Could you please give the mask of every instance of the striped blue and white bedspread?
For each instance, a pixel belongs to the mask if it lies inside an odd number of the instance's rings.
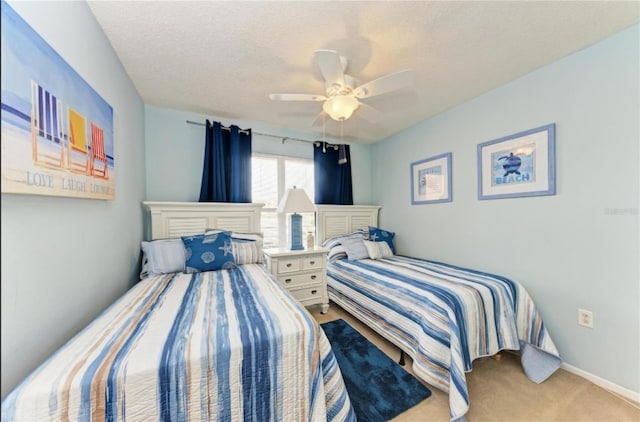
[[[534,382],[541,382],[553,373],[561,364],[558,352],[543,323],[530,296],[521,285],[503,277],[424,260],[396,255],[390,258],[378,260],[367,259],[356,261],[341,259],[329,263],[328,274],[329,295],[331,299],[405,351],[413,358],[413,368],[418,377],[449,394],[451,420],[462,418],[469,408],[469,398],[465,376],[472,368],[472,361],[477,358],[492,355],[503,349],[520,350],[522,345],[527,347],[527,353],[521,353],[524,371]]]
[[[356,420],[329,342],[313,317],[279,286],[262,265],[251,264],[228,270],[190,274],[176,273],[144,279],[45,362],[2,400],[2,421],[235,421],[295,421]]]

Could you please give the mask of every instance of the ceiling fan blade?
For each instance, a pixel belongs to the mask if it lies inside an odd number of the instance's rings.
[[[277,101],[322,101],[326,100],[326,97],[322,95],[308,94],[283,94],[276,93],[272,94],[269,94],[269,99]]]
[[[316,117],[312,123],[312,127],[321,127],[325,121],[326,123],[326,121],[331,118],[323,111],[321,111]]]
[[[411,70],[404,70],[402,71],[386,75],[357,87],[354,91],[354,97],[361,99],[372,97],[403,88],[412,84],[414,79],[414,72]]]
[[[363,118],[367,120],[372,123],[377,123],[383,120],[384,117],[382,113],[376,109],[364,103],[359,102],[359,106],[356,112],[358,116]]]
[[[320,68],[320,70],[326,82],[331,85],[336,84],[344,87],[344,69],[339,55],[336,51],[330,50],[317,50],[315,53],[315,58]]]

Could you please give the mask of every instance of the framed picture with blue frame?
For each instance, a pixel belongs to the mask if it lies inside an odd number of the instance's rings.
[[[448,202],[452,202],[452,178],[451,169],[452,153],[449,152],[411,163],[410,167],[411,177],[411,201],[412,205],[437,203]]]
[[[556,190],[555,177],[555,123],[543,126],[510,135],[482,143],[477,146],[478,196],[480,200],[551,195],[555,195]]]

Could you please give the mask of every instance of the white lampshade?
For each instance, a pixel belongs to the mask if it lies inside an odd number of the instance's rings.
[[[336,95],[326,100],[323,105],[323,109],[333,120],[342,121],[348,119],[359,106],[357,99],[349,95]]]
[[[300,189],[295,187],[288,189],[280,203],[277,210],[278,213],[292,213],[315,212],[316,210],[315,206],[303,189]]]

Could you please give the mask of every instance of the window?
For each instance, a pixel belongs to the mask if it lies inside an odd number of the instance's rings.
[[[289,220],[288,215],[277,213],[277,207],[287,189],[292,187],[303,188],[313,203],[314,197],[314,175],[313,160],[289,157],[257,154],[252,154],[252,202],[266,204],[262,210],[261,227],[264,234],[264,247],[286,247],[289,243]],[[302,213],[303,231],[303,243],[306,243],[306,233],[315,231],[315,213]]]

